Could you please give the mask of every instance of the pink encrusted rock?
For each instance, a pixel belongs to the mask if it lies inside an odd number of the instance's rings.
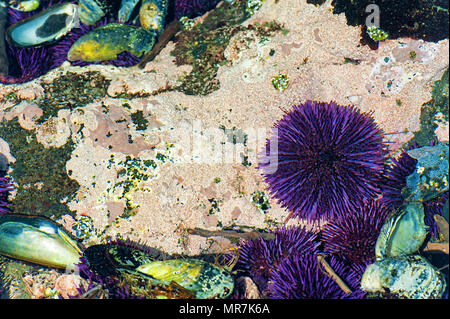
[[[79,294],[77,288],[81,288],[86,289],[88,288],[88,283],[83,278],[78,275],[70,274],[71,275],[65,274],[56,279],[55,288],[59,295],[65,299],[75,296]]]
[[[116,201],[107,201],[106,204],[109,215],[108,219],[108,223],[110,224],[118,217],[123,214],[125,206],[125,203]]]
[[[126,92],[126,84],[124,80],[118,79],[120,80],[111,81],[111,82],[107,90],[108,95],[112,97],[115,97],[121,94]]]
[[[36,128],[36,121],[42,116],[43,112],[37,105],[28,101],[22,101],[17,105],[16,105],[9,111],[0,113],[0,117],[9,121],[16,117],[18,118],[19,123],[24,129],[31,130]]]
[[[74,224],[75,220],[71,215],[67,214],[65,215],[63,215],[59,221],[58,219],[58,223],[62,225],[66,230],[72,230],[72,225]]]
[[[42,86],[35,84],[34,85],[28,86],[18,90],[16,93],[17,97],[23,100],[25,99],[28,100],[32,100],[37,99],[43,96],[44,92],[44,90]]]
[[[436,136],[439,141],[449,141],[449,123],[444,121],[442,113],[438,113],[437,118],[435,122],[438,126],[435,131]]]
[[[2,154],[7,158],[9,163],[13,163],[16,161],[15,157],[11,155],[10,150],[9,144],[4,140],[1,137],[0,140],[0,154]]]

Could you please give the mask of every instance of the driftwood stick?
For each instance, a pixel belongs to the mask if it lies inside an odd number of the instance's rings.
[[[438,225],[440,233],[443,235],[444,239],[448,244],[449,240],[449,224],[443,216],[436,214],[432,217],[434,217],[434,219]]]
[[[139,68],[143,69],[148,62],[152,61],[167,44],[172,38],[180,29],[181,28],[181,24],[178,20],[174,20],[174,21],[170,23],[161,35],[158,41],[154,46],[150,52],[143,57],[139,64],[138,63]]]
[[[275,238],[275,235],[271,233],[263,233],[252,230],[247,232],[239,232],[232,230],[221,230],[211,231],[199,228],[192,229],[187,229],[188,234],[198,235],[204,237],[212,237],[219,236],[227,238],[232,238],[245,239],[249,240],[258,238],[260,237],[266,240],[270,240]]]
[[[436,222],[437,223],[439,228],[439,232],[442,236],[443,237],[443,241],[437,242],[428,242],[423,251],[429,252],[433,251],[438,252],[442,252],[448,255],[449,253],[449,224],[444,217],[437,214],[436,213],[433,217]]]
[[[428,243],[424,249],[423,250],[424,252],[439,251],[444,253],[448,255],[449,253],[449,242],[438,242],[440,243],[432,242],[428,242]]]
[[[319,255],[317,258],[319,262],[324,268],[327,273],[338,285],[347,295],[349,295],[353,292],[351,290],[342,280],[334,271],[331,267],[325,260],[323,256],[324,255]]]
[[[80,296],[79,295],[78,299],[92,299],[99,294],[100,294],[101,290],[101,285],[97,285],[84,293]]]

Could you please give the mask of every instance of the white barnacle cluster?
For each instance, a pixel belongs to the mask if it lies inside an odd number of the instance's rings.
[[[184,30],[191,30],[193,28],[195,24],[194,19],[191,19],[185,16],[184,16],[179,19],[181,20],[179,20]]]
[[[251,15],[253,15],[262,5],[265,0],[248,0],[246,8],[246,12]]]

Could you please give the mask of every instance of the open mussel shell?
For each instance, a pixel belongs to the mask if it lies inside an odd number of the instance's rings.
[[[75,242],[54,222],[45,218],[33,216],[14,214],[6,214],[0,216],[0,254],[10,257],[42,265],[59,268],[73,268],[79,261],[80,256],[82,252]]]
[[[170,257],[170,256],[155,248],[149,247],[141,248],[135,247],[131,244],[124,243],[120,244],[114,243],[104,244],[93,245],[89,247],[84,251],[84,255],[89,265],[90,269],[104,278],[110,276],[118,276],[120,272],[117,269],[129,269],[133,270],[143,264]]]
[[[231,294],[234,288],[234,280],[231,275],[225,270],[199,259],[187,258],[189,259],[175,259],[159,261],[155,261],[139,266],[136,271],[150,276],[155,279],[155,282],[165,285],[169,285],[173,282],[190,291],[194,294],[196,298],[202,299],[219,298],[226,298]]]
[[[69,3],[65,3],[63,4],[54,6],[47,9],[38,14],[23,20],[9,27],[6,32],[8,41],[14,46],[23,47],[36,47],[56,41],[71,31],[78,21],[77,14],[77,5]]]

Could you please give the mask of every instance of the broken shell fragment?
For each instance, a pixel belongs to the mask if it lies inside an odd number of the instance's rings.
[[[79,17],[81,22],[87,25],[93,25],[97,22],[102,18],[106,16],[111,17],[118,10],[119,0],[78,0],[79,12]]]
[[[125,23],[129,21],[134,10],[139,1],[140,0],[122,0],[120,8],[118,14],[118,19],[119,23]]]

